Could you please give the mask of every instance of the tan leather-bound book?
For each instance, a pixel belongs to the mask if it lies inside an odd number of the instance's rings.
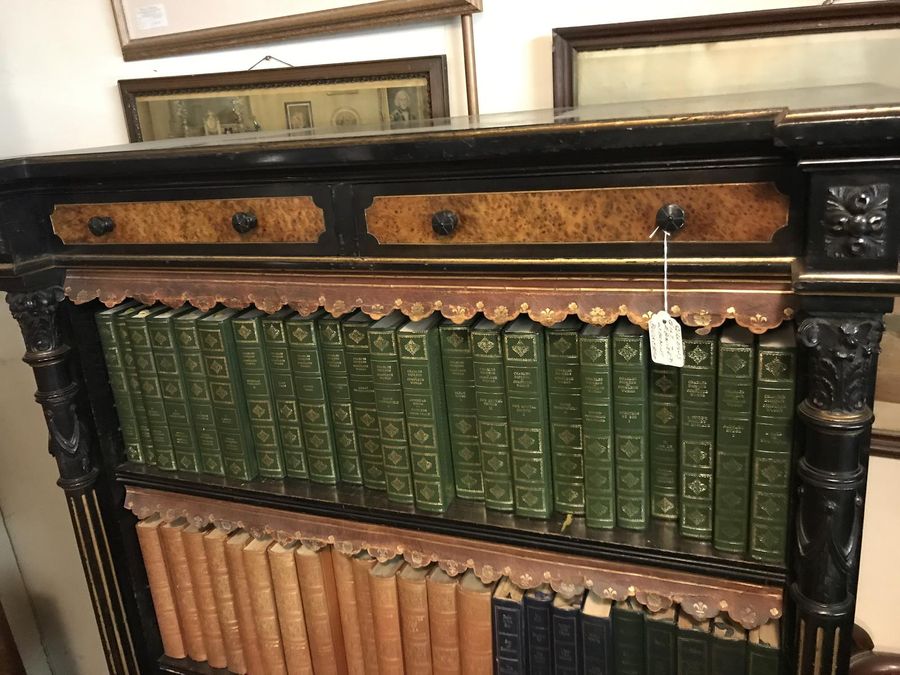
[[[244,531],[237,531],[228,537],[225,548],[229,575],[233,592],[246,671],[251,675],[265,675],[265,669],[262,660],[250,596],[250,591],[243,556],[243,549],[252,539],[251,535]]]
[[[379,675],[377,649],[374,622],[374,615],[371,598],[370,581],[370,573],[377,561],[364,550],[350,559],[352,563],[362,645],[362,650],[366,675]]]
[[[267,552],[272,543],[272,539],[267,537],[252,540],[243,548],[243,557],[251,603],[263,667],[265,675],[287,675],[287,670],[283,649],[272,579],[269,566]]]
[[[426,581],[430,568],[417,568],[407,565],[402,569],[397,578],[402,641],[406,675],[432,675],[431,639],[430,635]]]
[[[333,568],[331,547],[326,546],[316,550],[306,545],[296,548],[295,555],[314,669],[317,675],[347,675],[347,669],[342,628]]]
[[[457,591],[461,669],[465,675],[491,675],[493,671],[492,610],[491,603],[494,585],[481,582],[471,569],[464,574],[457,587]]]
[[[291,675],[313,675],[313,667],[304,612],[304,602],[302,598],[294,556],[297,544],[285,546],[275,542],[269,549],[268,553],[285,658],[288,671]]]
[[[188,523],[183,517],[169,523],[165,523],[159,527],[162,546],[178,612],[182,637],[188,657],[196,661],[205,661],[207,657],[199,613],[189,569],[182,533]]]
[[[349,675],[366,675],[358,606],[351,558],[332,549],[332,560],[344,641],[345,653]]]
[[[448,576],[440,567],[435,567],[428,576],[426,581],[432,656],[432,666],[434,675],[461,675],[458,628],[457,595],[458,578]]]
[[[159,529],[163,522],[159,517],[154,516],[137,523],[136,531],[147,575],[153,604],[162,640],[165,655],[181,660],[187,656],[182,637],[173,589],[171,585],[159,534]]]
[[[182,537],[201,624],[207,656],[207,663],[214,668],[223,668],[228,665],[212,587],[212,580],[203,543],[205,531],[191,524],[183,530]]]
[[[247,671],[240,634],[237,611],[233,589],[227,566],[225,545],[228,535],[225,531],[215,528],[205,534],[203,541],[223,644],[226,656],[227,668],[233,673],[243,675]]]
[[[370,570],[370,594],[375,627],[376,647],[380,675],[404,675],[404,665],[399,610],[399,603],[396,577],[404,563],[403,558],[399,556],[389,561],[377,564]]]

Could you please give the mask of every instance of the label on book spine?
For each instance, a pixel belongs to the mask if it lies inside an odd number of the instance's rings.
[[[615,472],[613,454],[613,439],[611,391],[612,376],[610,351],[611,327],[587,325],[582,330],[579,337],[579,345],[581,369],[582,409],[584,428],[585,512],[587,527],[610,528],[615,527]]]

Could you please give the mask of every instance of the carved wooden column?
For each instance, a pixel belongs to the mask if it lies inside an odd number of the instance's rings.
[[[797,660],[795,672],[805,675],[844,674],[848,672],[854,615],[862,529],[863,497],[866,478],[863,459],[873,418],[869,398],[883,325],[880,314],[819,313],[804,318],[797,333],[808,354],[808,391],[798,410],[805,431],[802,456],[797,465],[798,500],[796,513],[791,592],[794,609],[794,632],[791,646]]]
[[[79,416],[76,400],[80,385],[72,379],[68,362],[70,347],[63,342],[57,313],[64,296],[60,287],[7,294],[7,300],[12,314],[20,326],[26,347],[24,360],[33,370],[37,386],[35,399],[42,406],[49,433],[49,450],[57,462],[60,476],[58,483],[65,493],[88,586],[110,672],[117,674],[136,674],[140,672],[133,640],[126,617],[122,588],[116,574],[107,533],[95,487],[99,471],[94,462],[89,433]]]

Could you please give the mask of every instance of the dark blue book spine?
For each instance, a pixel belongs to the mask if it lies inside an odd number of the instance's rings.
[[[493,632],[495,661],[497,675],[523,675],[527,674],[526,665],[526,650],[525,621],[522,603],[508,599],[495,597],[492,601],[493,609]]]
[[[550,607],[553,597],[552,593],[537,593],[537,597],[527,593],[524,603],[525,607],[528,649],[527,650],[527,672],[531,675],[552,675],[552,643],[550,613]]]
[[[554,675],[579,675],[583,672],[582,667],[582,656],[580,618],[580,603],[574,606],[562,607],[554,606],[552,611]]]
[[[585,675],[615,675],[612,636],[612,625],[610,619],[582,615],[582,638],[584,671]]]

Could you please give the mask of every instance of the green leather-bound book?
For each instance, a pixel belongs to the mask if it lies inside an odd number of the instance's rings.
[[[629,529],[642,529],[647,526],[650,512],[649,468],[649,345],[647,335],[642,328],[622,318],[613,329],[613,380],[612,395],[614,415],[614,450],[616,473],[616,521],[618,526]]]
[[[461,498],[476,500],[484,500],[484,493],[479,442],[477,432],[474,369],[470,330],[478,318],[473,318],[457,324],[448,319],[440,323],[441,350],[452,446],[456,495]]]
[[[282,478],[286,475],[283,455],[277,423],[275,399],[268,371],[261,320],[265,313],[258,309],[249,309],[233,317],[232,324],[236,350],[240,366],[240,375],[249,418],[252,441],[256,455],[259,475],[269,478]]]
[[[682,611],[678,618],[677,658],[678,664],[677,675],[718,675],[718,672],[711,670],[711,620],[697,620]]]
[[[614,528],[616,515],[615,466],[613,455],[613,421],[611,391],[612,383],[611,326],[585,325],[579,336],[581,372],[585,488],[585,521],[588,527]]]
[[[153,443],[145,405],[143,399],[142,387],[138,372],[128,326],[126,322],[129,317],[141,310],[144,306],[140,304],[134,304],[125,308],[113,317],[114,329],[122,350],[121,355],[128,388],[132,401],[140,439],[144,454],[145,465],[156,465],[156,454]]]
[[[753,444],[749,548],[752,559],[770,562],[784,562],[787,537],[788,495],[790,481],[795,405],[796,343],[793,324],[787,323],[760,336],[758,346]]]
[[[386,488],[381,444],[372,378],[367,331],[373,321],[361,311],[357,311],[342,323],[345,353],[354,418],[360,449],[360,458],[364,487],[382,490]]]
[[[722,615],[718,615],[713,621],[711,636],[710,661],[712,674],[725,673],[732,675],[745,675],[747,663],[747,633],[745,629]]]
[[[122,435],[127,459],[132,462],[145,463],[146,457],[140,434],[133,400],[124,363],[124,348],[120,341],[118,332],[115,327],[114,317],[121,312],[138,304],[134,301],[130,301],[109,309],[103,310],[97,313],[95,318],[107,368],[110,385]]]
[[[176,336],[174,330],[174,320],[178,317],[194,310],[189,305],[175,309],[171,309],[155,314],[147,319],[148,329],[167,421],[172,442],[177,470],[198,473],[201,468],[201,457],[187,395],[187,385],[176,349]]]
[[[225,308],[199,319],[197,323],[202,355],[209,385],[215,421],[226,477],[250,481],[258,475],[257,459],[251,435],[251,430],[234,338],[232,319],[244,310]]]
[[[613,645],[615,661],[615,675],[645,675],[646,669],[645,632],[645,621],[643,608],[633,597],[624,600],[616,601],[611,610],[613,634]]]
[[[397,330],[408,321],[398,309],[369,326],[368,330],[371,368],[372,372],[387,494],[390,500],[402,503],[414,503],[414,495],[406,417],[401,380]]]
[[[655,612],[645,612],[645,641],[646,675],[677,675],[677,605]],[[729,671],[722,671],[723,675]]]
[[[442,318],[436,313],[427,318],[403,325],[398,331],[401,382],[406,416],[415,501],[417,508],[429,511],[444,512],[455,496],[451,447],[440,353],[439,324]]]
[[[340,479],[336,448],[324,372],[324,364],[316,322],[326,313],[323,309],[305,317],[295,314],[285,320],[292,368],[299,407],[310,480],[327,484],[335,484]]]
[[[716,448],[713,544],[717,549],[735,553],[745,553],[747,549],[750,491],[753,403],[753,380],[755,365],[755,340],[753,334],[735,323],[722,330],[719,339]]]
[[[555,510],[560,513],[581,515],[585,513],[583,448],[580,363],[578,346],[579,332],[583,325],[577,317],[569,317],[562,322],[545,330],[549,414],[551,431],[550,439]]]
[[[514,499],[509,438],[509,416],[507,402],[507,394],[502,353],[502,327],[487,318],[482,318],[471,328],[476,404],[476,419],[484,485],[485,504],[487,508],[500,511],[514,511]]]
[[[680,530],[682,535],[689,538],[708,540],[712,539],[713,523],[713,484],[715,449],[716,417],[717,338],[715,334],[702,336],[685,328],[684,335],[684,347],[685,363],[681,373],[680,392],[680,441],[679,458],[681,475],[680,506]]]
[[[169,309],[161,304],[153,307],[144,306],[125,318],[133,354],[135,366],[154,450],[157,468],[167,470],[176,470],[173,440],[170,432],[150,339],[147,319]]]
[[[201,462],[201,472],[212,475],[225,475],[224,462],[219,437],[216,426],[211,393],[200,346],[200,338],[197,324],[201,319],[214,313],[214,311],[195,310],[176,316],[173,320],[177,352],[185,380],[187,398],[190,409]]]
[[[317,320],[325,378],[338,461],[340,481],[357,485],[363,483],[359,444],[353,419],[353,411],[344,345],[343,333],[341,327],[343,319],[326,313]]]
[[[521,316],[505,328],[503,334],[504,362],[510,430],[510,439],[516,515],[548,519],[552,512],[553,502],[549,445],[549,414],[547,400],[546,368],[542,327],[525,316]]]
[[[772,620],[760,627],[749,631],[747,643],[747,666],[746,671],[747,675],[780,675],[780,621]]]
[[[285,321],[296,313],[291,308],[283,308],[272,314],[261,318],[261,325],[268,373],[274,398],[276,425],[281,443],[285,474],[290,477],[306,479],[310,477],[304,441],[300,404],[298,400]]]
[[[652,517],[664,520],[677,521],[679,508],[678,489],[679,472],[678,467],[678,401],[680,369],[651,362],[650,367],[650,471],[651,513]]]

